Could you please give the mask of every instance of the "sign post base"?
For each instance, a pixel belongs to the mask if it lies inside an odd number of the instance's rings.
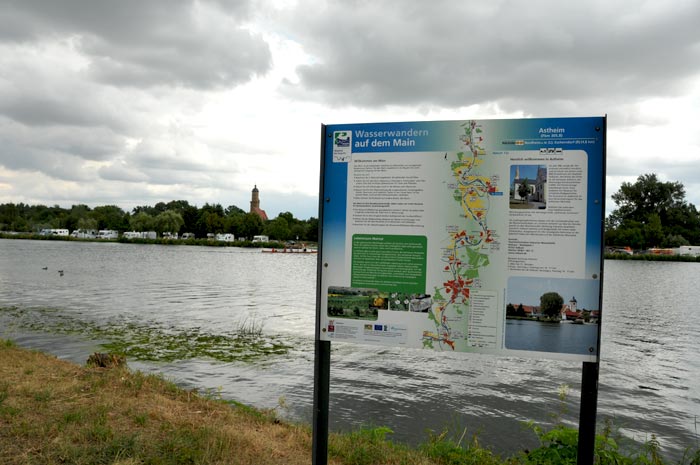
[[[593,465],[594,461],[596,420],[598,389],[598,377],[599,365],[595,362],[583,362],[581,396],[580,408],[579,431],[577,461],[577,465]]]

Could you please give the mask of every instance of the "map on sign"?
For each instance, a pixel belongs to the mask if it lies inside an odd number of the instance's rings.
[[[323,340],[412,347],[444,351],[516,354],[583,360],[597,357],[598,348],[603,199],[602,173],[603,165],[604,118],[572,118],[568,119],[488,120],[340,125],[324,127],[328,140],[324,149],[322,222],[323,226],[321,292],[318,315]]]
[[[490,196],[498,192],[497,183],[498,175],[484,176],[480,170],[485,152],[481,145],[483,138],[481,130],[474,121],[464,124],[463,141],[468,151],[456,152],[456,159],[450,163],[450,174],[455,181],[447,186],[452,192],[454,201],[458,202],[462,213],[456,223],[446,225],[447,246],[443,250],[441,259],[444,264],[445,281],[434,289],[433,297],[434,305],[428,312],[429,319],[434,323],[434,329],[424,331],[422,339],[424,346],[433,348],[444,344],[455,350],[455,340],[462,339],[473,344],[472,339],[464,322],[471,307],[471,289],[480,287],[479,270],[489,265],[489,245],[495,241],[494,231],[489,227]]]

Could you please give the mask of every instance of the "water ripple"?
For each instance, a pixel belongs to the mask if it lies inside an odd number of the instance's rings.
[[[288,353],[252,364],[196,359],[153,364],[130,362],[137,369],[160,372],[184,385],[263,408],[274,408],[294,419],[310,422],[312,406],[316,280],[316,256],[307,255],[264,254],[252,249],[162,246],[42,241],[0,240],[0,306],[54,309],[58,314],[97,324],[154,324],[173,333],[195,329],[212,335],[227,332],[246,319],[263,323],[263,332],[283,339],[290,347]],[[579,363],[446,353],[333,343],[331,371],[331,428],[344,431],[362,424],[387,425],[395,431],[394,438],[412,442],[424,440],[426,429],[480,432],[480,442],[505,453],[537,444],[534,435],[523,430],[522,421],[533,420],[546,425],[558,418],[570,425],[577,422],[581,372]],[[655,432],[666,452],[677,455],[695,440],[694,422],[700,415],[700,360],[696,355],[700,338],[700,319],[694,317],[700,296],[700,265],[687,263],[607,261],[604,286],[599,406],[599,420],[612,417],[627,436],[643,440]],[[22,333],[12,321],[0,319],[0,335],[13,334],[18,343],[82,363],[100,342],[47,333]],[[561,385],[569,386],[564,401],[557,394]]]

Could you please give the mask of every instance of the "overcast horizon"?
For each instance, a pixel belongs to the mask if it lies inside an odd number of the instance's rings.
[[[248,209],[253,185],[260,189],[261,206],[272,219],[285,210],[302,219],[318,216],[319,148],[321,124],[374,122],[608,115],[607,172],[607,212],[615,207],[609,196],[625,181],[634,182],[640,174],[656,173],[661,181],[680,181],[685,187],[687,201],[700,206],[700,35],[700,1],[555,2],[394,1],[246,0],[152,1],[24,0],[0,3],[0,202],[54,205],[116,205],[128,211],[137,206],[182,199],[200,207],[207,203]]]

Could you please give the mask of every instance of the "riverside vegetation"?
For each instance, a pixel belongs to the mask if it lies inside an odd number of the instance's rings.
[[[0,204],[0,238],[67,240],[72,238],[38,236],[38,232],[45,228],[80,229],[90,230],[111,229],[122,233],[130,229],[136,231],[155,231],[161,236],[156,239],[135,239],[119,238],[121,242],[137,243],[253,247],[284,247],[284,242],[293,239],[316,245],[318,238],[318,218],[296,219],[291,212],[280,213],[277,218],[264,221],[255,213],[248,213],[234,205],[224,208],[218,204],[207,204],[199,208],[184,200],[174,200],[167,203],[160,202],[153,206],[138,206],[129,213],[114,205],[91,208],[86,205],[74,205],[69,209],[53,206],[17,204]],[[700,244],[700,213],[696,206],[686,200],[686,193],[682,182],[661,182],[654,173],[640,175],[634,183],[624,182],[612,197],[616,207],[605,219],[605,244],[609,249],[630,248],[638,252],[654,248],[672,248]],[[700,257],[644,255],[640,258],[632,259],[675,261],[700,261]],[[240,240],[230,243],[205,239],[209,233],[230,233]],[[164,232],[193,233],[199,239],[173,240],[162,236]],[[250,238],[262,234],[273,240],[269,243],[254,243],[239,238]],[[609,253],[605,259],[629,259],[627,254]]]
[[[275,218],[267,221],[234,205],[225,208],[218,204],[207,204],[199,208],[185,200],[175,200],[168,202],[160,202],[153,206],[138,206],[127,212],[114,205],[99,206],[92,208],[81,204],[66,208],[54,206],[0,203],[0,234],[25,233],[29,237],[45,228],[81,229],[90,230],[109,229],[123,232],[128,230],[184,233],[194,233],[200,242],[193,241],[189,244],[214,245],[212,241],[204,241],[208,233],[232,233],[237,238],[264,234],[277,241],[296,239],[308,243],[318,241],[318,219],[313,217],[306,220],[296,219],[291,212],[282,212]],[[605,245],[612,248],[629,247],[635,250],[645,250],[656,247],[671,248],[700,244],[700,212],[696,206],[686,200],[685,188],[681,182],[661,181],[654,173],[640,175],[634,183],[623,182],[612,198],[616,208],[605,218]]]
[[[605,245],[611,247],[630,247],[635,250],[644,250],[655,247],[670,248],[700,244],[700,213],[695,205],[687,201],[683,184],[679,182],[661,182],[655,174],[642,174],[634,183],[622,182],[620,189],[611,196],[617,208],[610,213],[605,221]]]
[[[17,204],[0,204],[0,233],[22,233],[30,236],[44,229],[92,230],[141,231],[156,231],[160,237],[166,232],[182,234],[187,232],[195,235],[200,241],[164,241],[170,244],[187,242],[188,244],[213,245],[215,241],[206,241],[207,234],[230,233],[237,238],[246,237],[250,239],[257,235],[266,235],[277,241],[298,240],[306,242],[318,242],[318,219],[312,217],[307,220],[296,219],[291,212],[282,212],[275,219],[264,220],[255,213],[247,213],[242,209],[234,205],[224,208],[219,204],[206,204],[200,208],[190,204],[184,200],[175,200],[167,203],[160,202],[153,206],[140,206],[127,213],[118,206],[110,205],[91,208],[86,205],[74,205],[69,209],[56,206]]]
[[[308,464],[311,456],[311,432],[307,425],[290,424],[279,419],[278,410],[262,411],[222,399],[215,393],[182,389],[159,376],[148,375],[119,366],[108,369],[91,366],[79,366],[42,353],[19,348],[12,341],[0,339],[0,463],[11,465],[68,463],[128,465],[143,464]],[[472,464],[498,465],[575,464],[577,431],[560,423],[548,431],[530,423],[527,428],[539,438],[541,447],[504,458],[478,445],[478,436],[468,436],[466,430],[455,438],[447,432],[429,433],[427,441],[415,448],[395,443],[387,438],[391,431],[384,427],[364,428],[348,433],[331,435],[329,439],[329,463],[340,465],[408,464],[443,465]],[[610,425],[605,425],[596,440],[596,464],[661,465],[672,463],[662,459],[660,443],[653,437],[640,447],[626,452],[620,445],[620,439]],[[696,443],[677,464],[700,465],[700,447]]]
[[[75,335],[89,339],[103,341],[100,345],[102,349],[123,355],[135,360],[151,362],[168,362],[198,358],[207,358],[221,362],[250,361],[270,356],[287,354],[290,346],[279,337],[267,334],[263,330],[262,322],[252,319],[243,319],[231,331],[218,333],[207,332],[196,327],[187,329],[167,327],[154,322],[136,323],[116,318],[101,323],[85,320],[64,314],[55,309],[38,307],[34,308],[0,307],[0,315],[15,330],[41,331],[62,334]]]

